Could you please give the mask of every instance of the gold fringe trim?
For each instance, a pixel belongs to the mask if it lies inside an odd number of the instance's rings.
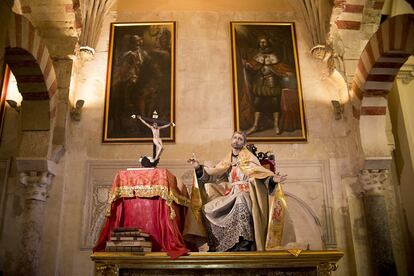
[[[113,191],[111,191],[110,197],[108,202],[110,205],[106,216],[110,215],[110,207],[113,202],[121,198],[130,198],[135,197],[150,198],[158,196],[165,200],[168,207],[170,207],[170,218],[171,220],[175,219],[176,215],[172,205],[173,202],[186,207],[190,207],[190,199],[180,195],[169,189],[168,187],[160,185],[156,185],[146,186],[139,185],[137,186],[128,186],[118,187]]]

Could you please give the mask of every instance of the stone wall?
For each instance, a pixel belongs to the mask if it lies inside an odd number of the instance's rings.
[[[194,151],[200,160],[219,160],[224,154],[223,149],[228,148],[233,130],[231,53],[229,21],[295,21],[296,25],[301,78],[308,137],[307,143],[256,143],[259,151],[274,151],[280,164],[294,164],[295,170],[286,165],[281,167],[289,174],[285,189],[308,206],[322,224],[330,223],[330,237],[346,255],[340,262],[337,275],[351,275],[355,273],[354,248],[351,233],[361,231],[363,226],[350,222],[348,195],[345,188],[357,174],[362,153],[358,140],[357,123],[351,114],[345,81],[337,74],[326,76],[325,64],[311,57],[302,22],[291,10],[278,11],[252,7],[237,11],[224,8],[220,11],[211,9],[197,10],[179,10],[168,6],[163,10],[121,10],[111,13],[106,19],[100,41],[92,60],[78,55],[74,61],[70,95],[73,102],[79,99],[85,100],[81,122],[68,122],[66,131],[67,137],[66,152],[59,166],[58,175],[54,178],[46,208],[45,234],[48,238],[43,244],[41,263],[42,275],[92,275],[93,265],[89,257],[91,252],[84,243],[85,232],[91,231],[84,219],[95,215],[85,206],[91,202],[90,185],[109,183],[107,179],[98,179],[95,184],[89,180],[89,165],[102,162],[113,168],[118,166],[120,161],[127,160],[132,165],[138,156],[151,153],[152,144],[101,144],[103,121],[110,22],[177,21],[176,80],[176,142],[165,145],[162,164],[174,164],[184,171],[189,168],[185,161]],[[15,217],[19,224],[19,200],[10,195],[7,202],[6,217]],[[345,111],[343,120],[335,120],[330,100],[339,99],[345,103]],[[18,252],[11,242],[2,241],[12,257],[18,256]],[[14,197],[21,193],[16,178],[9,178],[9,185],[16,185]],[[302,205],[293,203],[298,213],[307,214]],[[7,237],[16,237],[10,224],[4,229],[9,233]],[[320,164],[308,170],[302,169],[310,164]],[[326,209],[331,213],[329,220],[323,215]],[[17,122],[16,115],[13,120],[9,125]],[[305,222],[298,224],[304,228]],[[9,134],[5,133],[6,140]]]
[[[246,20],[259,21],[297,21],[291,12],[244,12],[218,11],[120,12],[110,15],[104,27],[102,39],[92,60],[78,60],[75,71],[74,99],[85,99],[82,121],[70,123],[70,139],[65,161],[69,164],[65,174],[70,183],[65,193],[63,225],[61,236],[61,258],[60,270],[65,275],[77,274],[85,269],[91,269],[91,264],[88,258],[89,251],[81,251],[85,225],[80,225],[83,218],[94,215],[84,209],[83,204],[90,203],[91,198],[84,191],[91,188],[86,167],[90,164],[97,161],[115,165],[121,160],[132,160],[141,155],[151,153],[151,144],[143,145],[129,144],[125,145],[101,144],[108,42],[109,36],[109,21],[125,22],[170,21],[177,21],[176,82],[176,142],[165,146],[162,163],[167,164],[180,164],[185,169],[185,161],[194,151],[201,160],[219,160],[223,155],[223,148],[228,148],[230,137],[233,131],[231,61],[229,22]],[[307,162],[327,162],[326,170],[322,177],[333,185],[327,190],[327,196],[332,198],[330,209],[334,218],[334,239],[342,251],[350,252],[347,238],[349,227],[344,219],[343,210],[347,208],[341,177],[354,174],[360,151],[352,117],[347,113],[342,121],[335,121],[330,101],[334,99],[347,100],[346,84],[338,76],[324,77],[324,64],[311,58],[300,21],[297,25],[298,46],[306,119],[309,137],[307,143],[278,144],[257,144],[260,151],[274,151],[281,162],[293,162],[298,169],[291,171],[291,176],[286,186],[286,190],[307,203],[323,223],[322,202],[317,190],[310,188],[312,181],[297,181],[305,176],[301,166],[305,167]],[[353,268],[352,256],[347,255],[340,265],[340,273],[347,276]],[[304,209],[296,205],[298,216]],[[314,183],[322,183],[314,179]]]

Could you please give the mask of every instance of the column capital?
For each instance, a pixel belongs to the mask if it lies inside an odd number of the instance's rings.
[[[399,71],[397,75],[397,79],[399,79],[403,82],[402,83],[406,85],[410,83],[414,78],[414,62],[409,63],[408,61],[407,63],[402,66]]]
[[[361,188],[361,192],[366,195],[370,196],[377,195],[383,195],[384,187],[385,183],[388,179],[389,171],[388,169],[365,169],[360,171],[359,176],[359,181]]]
[[[19,173],[19,177],[20,183],[26,187],[26,200],[31,200],[46,201],[48,195],[48,191],[52,181],[53,176],[56,174],[56,163],[46,159],[42,158],[16,158],[16,164],[17,170]]]

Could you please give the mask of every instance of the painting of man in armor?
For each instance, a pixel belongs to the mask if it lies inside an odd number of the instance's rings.
[[[245,131],[250,141],[289,141],[306,140],[306,133],[299,74],[299,69],[293,23],[261,23],[231,22],[233,63],[235,130]]]

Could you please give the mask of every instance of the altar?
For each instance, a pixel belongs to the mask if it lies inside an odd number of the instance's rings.
[[[166,169],[153,169],[123,170],[117,172],[113,181],[110,200],[111,206],[108,212],[105,224],[91,258],[95,266],[95,275],[115,276],[148,275],[255,275],[292,275],[296,276],[329,275],[337,269],[337,262],[342,258],[343,253],[337,250],[303,250],[297,249],[254,252],[191,252],[184,241],[182,236],[185,214],[190,203],[187,191],[178,189],[176,177]],[[138,252],[104,252],[106,242],[110,237],[110,232],[117,227],[137,227],[150,234],[153,242],[153,252],[148,253]]]
[[[121,227],[135,227],[149,234],[152,242],[152,251],[160,251],[165,252],[172,258],[176,258],[187,253],[189,250],[186,245],[181,234],[184,222],[184,217],[189,201],[187,189],[179,190],[176,177],[169,171],[163,168],[143,169],[142,168],[130,170],[122,170],[117,172],[113,181],[109,201],[109,207],[103,228],[96,244],[93,250],[95,252],[104,251],[106,243],[110,238],[111,232],[114,228]]]
[[[224,275],[273,275],[306,276],[325,276],[330,274],[337,269],[337,262],[343,256],[342,252],[334,250],[324,251],[313,251],[309,250],[301,251],[292,251],[283,250],[279,251],[255,252],[192,252],[175,260],[173,260],[164,253],[147,253],[144,255],[139,255],[132,253],[113,253],[99,252],[92,255],[91,258],[95,263],[95,270],[97,276],[155,275],[209,275],[213,276]]]

